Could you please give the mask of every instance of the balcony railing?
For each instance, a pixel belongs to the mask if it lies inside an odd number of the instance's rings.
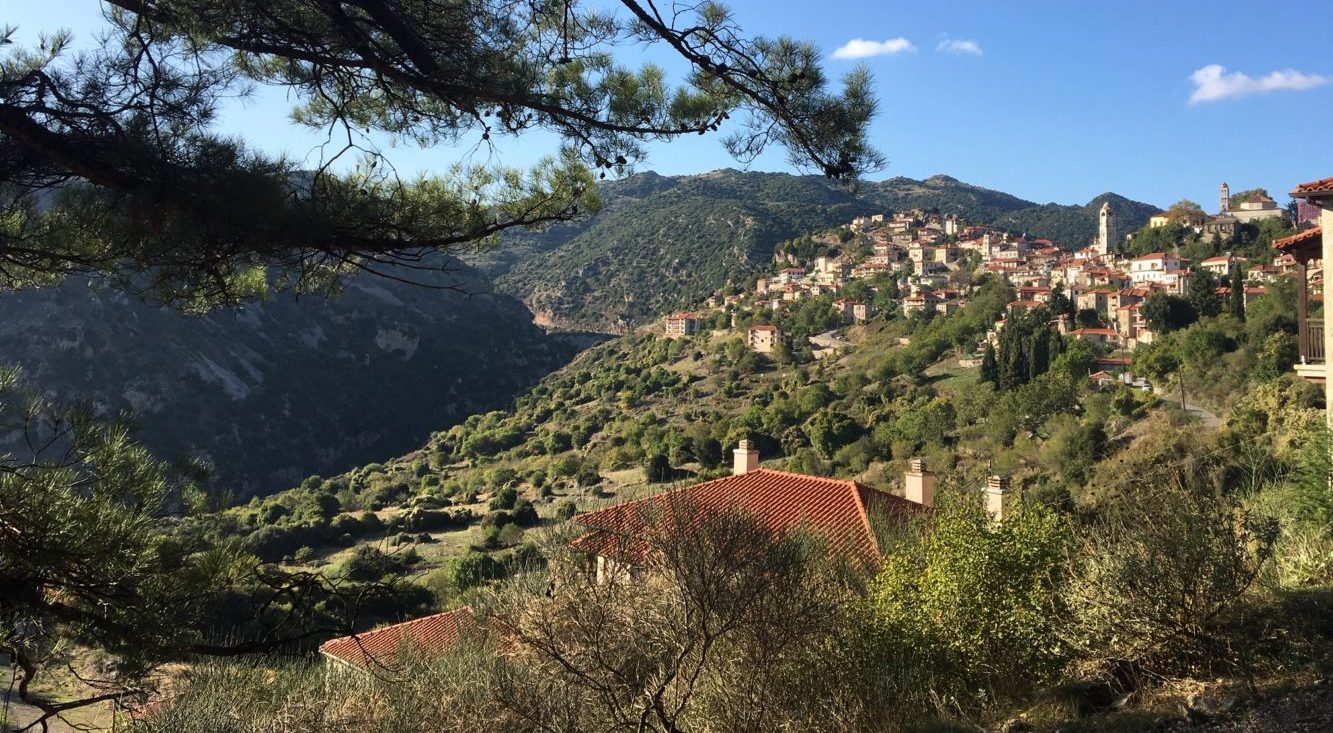
[[[1324,323],[1322,319],[1308,321],[1306,325],[1307,336],[1306,341],[1306,352],[1303,356],[1306,363],[1323,363],[1325,358]]]

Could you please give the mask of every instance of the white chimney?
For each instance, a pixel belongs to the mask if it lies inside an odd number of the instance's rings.
[[[733,475],[741,475],[758,469],[759,465],[759,452],[753,448],[752,441],[745,439],[739,442],[739,447],[733,450],[734,458]]]
[[[933,506],[935,486],[935,475],[927,469],[924,459],[911,459],[910,468],[904,476],[904,489],[905,497],[909,500],[927,507]]]
[[[1012,511],[1012,503],[1013,497],[1008,476],[990,475],[985,488],[985,502],[987,511],[995,522],[1002,522]]]

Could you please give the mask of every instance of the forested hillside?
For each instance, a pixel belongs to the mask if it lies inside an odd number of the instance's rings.
[[[1119,214],[1122,233],[1141,227],[1158,207],[1106,193],[1086,205],[1036,204],[1005,193],[973,186],[941,174],[921,181],[900,177],[850,187],[817,177],[721,170],[697,176],[665,177],[650,172],[603,185],[604,211],[586,221],[563,225],[542,232],[508,235],[499,247],[474,256],[480,267],[496,277],[499,288],[524,300],[539,318],[561,327],[617,332],[694,302],[729,283],[742,283],[771,258],[774,246],[784,239],[848,223],[854,216],[919,208],[957,214],[973,223],[991,225],[1052,240],[1069,249],[1088,245],[1095,234],[1097,210],[1109,198]]]
[[[213,470],[212,481],[220,491],[244,495],[279,489],[314,471],[334,472],[412,448],[432,432],[480,411],[498,407],[576,353],[574,345],[547,336],[531,323],[531,314],[511,297],[490,293],[487,279],[459,264],[457,271],[437,277],[436,284],[457,285],[474,294],[412,286],[381,278],[354,278],[335,299],[280,297],[194,316],[140,302],[124,293],[73,278],[57,286],[0,294],[0,364],[20,366],[25,382],[60,401],[87,402],[99,414],[133,413],[137,436],[161,458],[177,462],[198,457]]]

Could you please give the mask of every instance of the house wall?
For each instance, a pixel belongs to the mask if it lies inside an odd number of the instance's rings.
[[[1333,198],[1327,198],[1319,201],[1321,206],[1320,223],[1322,230],[1322,262],[1333,262]],[[1326,406],[1333,406],[1333,359],[1325,358],[1325,384]],[[1333,356],[1333,329],[1324,327],[1324,354]],[[1326,420],[1329,427],[1333,430],[1333,407],[1326,407]]]

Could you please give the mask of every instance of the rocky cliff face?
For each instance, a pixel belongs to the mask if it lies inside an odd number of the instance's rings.
[[[568,340],[553,340],[532,323],[532,314],[512,297],[490,293],[489,281],[466,267],[448,277],[473,295],[365,277],[351,281],[341,297],[277,297],[265,302],[193,316],[150,305],[84,280],[70,280],[57,287],[0,294],[0,363],[20,365],[27,382],[51,397],[86,402],[99,413],[133,412],[137,436],[157,455],[170,461],[199,456],[214,467],[217,486],[241,496],[286,488],[312,473],[332,473],[403,452],[470,414],[503,406],[511,397],[572,357],[578,348]]]

